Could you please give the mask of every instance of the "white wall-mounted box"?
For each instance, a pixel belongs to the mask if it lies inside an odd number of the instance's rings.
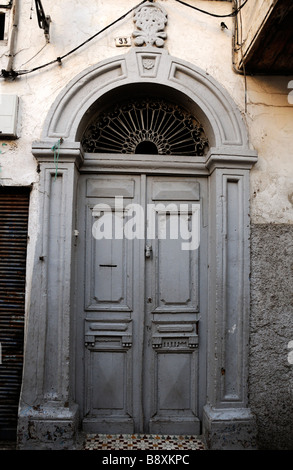
[[[17,138],[17,129],[18,109],[19,99],[17,95],[12,95],[0,94],[0,139],[3,137]]]

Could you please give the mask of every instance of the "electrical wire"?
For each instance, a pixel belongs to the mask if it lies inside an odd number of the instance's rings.
[[[25,75],[29,74],[47,67],[55,63],[61,64],[63,59],[67,57],[75,52],[83,46],[91,41],[99,35],[118,22],[126,17],[130,13],[148,0],[144,0],[137,5],[129,10],[124,14],[120,17],[99,31],[79,45],[62,56],[56,58],[49,62],[37,67],[33,68],[29,70],[25,70],[13,71],[15,70],[8,71],[2,68],[0,76],[2,78],[10,78],[14,79],[18,76]],[[246,4],[249,1],[247,0],[235,10],[232,13],[224,15],[220,15],[212,13],[189,4],[181,0],[175,0],[184,5],[202,13],[213,17],[220,18],[235,17]]]
[[[21,65],[20,67],[22,67],[28,63],[36,57],[48,44],[47,41],[42,47],[36,54]]]
[[[244,60],[243,59],[243,39],[242,34],[243,30],[242,21],[242,13],[241,11],[248,1],[249,0],[245,0],[243,4],[241,4],[241,0],[239,0],[240,3],[238,7],[238,0],[234,0],[236,7],[230,14],[224,15],[219,15],[208,12],[192,5],[186,3],[181,0],[176,0],[177,2],[196,10],[200,12],[216,18],[235,17],[236,23],[236,28],[237,38],[236,42],[241,54],[242,63],[243,69],[242,75],[244,76],[244,80],[245,96],[244,103],[245,113],[247,113],[247,99],[248,95],[247,82],[247,77]],[[238,13],[239,15],[240,29],[238,23]],[[239,41],[239,29],[240,31],[240,44]],[[236,70],[238,74],[241,71]],[[234,47],[235,52],[237,47]]]
[[[213,17],[220,18],[225,18],[232,17],[236,16],[245,5],[248,1],[249,0],[247,0],[238,8],[231,13],[230,14],[222,15],[215,14],[199,8],[184,2],[185,1],[180,0],[176,0],[177,2],[182,4],[195,10]]]
[[[99,31],[79,45],[62,56],[58,57],[55,59],[47,63],[29,70],[9,71],[2,69],[1,72],[0,77],[5,78],[11,78],[15,79],[17,76],[26,75],[33,72],[40,70],[53,64],[59,62],[57,63],[61,64],[62,60],[70,55],[75,52],[83,46],[91,41],[99,35],[118,22],[126,17],[130,13],[148,0],[144,0],[129,10],[124,14],[120,17]]]

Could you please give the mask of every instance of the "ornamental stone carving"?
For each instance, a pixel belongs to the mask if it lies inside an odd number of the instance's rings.
[[[165,26],[167,22],[167,14],[164,9],[156,4],[146,2],[134,11],[134,21],[138,29],[138,30],[133,32],[133,37],[135,38],[134,43],[137,46],[142,46],[145,44],[148,46],[164,47],[164,41],[167,36],[164,30]]]

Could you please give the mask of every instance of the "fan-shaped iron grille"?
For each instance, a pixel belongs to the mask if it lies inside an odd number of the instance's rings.
[[[203,129],[196,118],[177,105],[170,104],[158,99],[145,99],[140,101],[135,100],[115,106],[111,111],[101,115],[88,126],[82,139],[82,145],[85,152],[96,153],[149,154],[195,156],[202,156],[209,143]]]

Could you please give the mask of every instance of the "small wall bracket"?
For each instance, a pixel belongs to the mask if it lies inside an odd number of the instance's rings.
[[[36,9],[39,27],[44,30],[44,32],[47,43],[50,41],[50,37],[49,33],[51,20],[50,16],[46,15],[45,14],[42,4],[40,0],[35,0]]]

